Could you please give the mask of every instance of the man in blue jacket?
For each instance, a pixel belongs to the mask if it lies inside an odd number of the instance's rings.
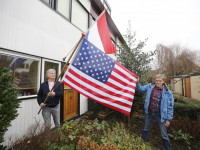
[[[63,84],[58,81],[55,86],[52,92],[50,92],[54,84],[56,75],[56,71],[53,69],[48,69],[46,72],[46,74],[48,78],[48,80],[42,83],[39,90],[37,95],[37,99],[38,103],[42,109],[42,115],[45,123],[45,127],[50,127],[51,123],[51,114],[52,116],[54,121],[55,127],[60,127],[60,107],[59,103],[60,99],[63,95]],[[43,103],[47,96],[47,95],[49,96],[45,104]]]
[[[171,92],[164,83],[164,77],[160,74],[159,74],[155,76],[155,84],[150,84],[142,86],[141,86],[139,82],[139,78],[138,76],[136,87],[137,90],[141,92],[147,92],[144,106],[145,112],[145,124],[144,129],[142,133],[142,137],[141,137],[146,143],[152,124],[153,120],[155,119],[159,128],[161,134],[162,140],[163,149],[166,150],[171,150],[171,145],[168,136],[167,131],[167,127],[169,127],[170,123],[170,121],[173,117],[173,112],[174,100],[173,95]]]

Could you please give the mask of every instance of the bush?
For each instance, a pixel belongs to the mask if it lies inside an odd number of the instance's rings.
[[[185,104],[183,103],[174,103],[174,114],[175,118],[177,116],[183,117],[181,118],[186,118],[188,117],[192,120],[196,120],[198,115],[200,114],[200,108],[198,107],[193,106],[186,103]]]
[[[15,119],[18,115],[17,110],[18,107],[19,109],[20,101],[16,99],[18,94],[16,90],[13,86],[14,82],[14,77],[9,74],[9,70],[5,68],[1,67],[0,68],[0,96],[1,94],[0,103],[0,143],[2,143],[4,142],[4,138],[5,133],[11,125],[11,121]],[[0,145],[0,149],[4,149],[7,148],[1,145]]]

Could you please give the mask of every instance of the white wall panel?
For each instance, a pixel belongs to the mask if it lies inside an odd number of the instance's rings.
[[[82,31],[81,31],[69,22],[39,0],[2,0],[0,6],[0,47],[3,48],[37,56],[55,60],[62,61],[63,59],[76,44],[80,38]],[[5,135],[5,140],[4,144],[8,145],[9,142],[8,139],[11,136],[21,135],[25,133],[27,129],[31,124],[35,123],[35,119],[40,120],[43,124],[43,119],[41,113],[38,116],[39,107],[36,98],[32,98],[34,99],[23,100],[18,111],[20,115],[16,119],[12,121],[12,126],[8,130]],[[81,95],[80,98],[80,114],[83,114],[87,109],[87,98]],[[90,0],[81,0],[81,2],[88,11],[90,10]]]
[[[84,114],[88,109],[88,98],[82,95],[80,95],[80,107],[81,105],[80,110],[80,115]]]
[[[37,114],[40,108],[37,102],[36,98],[32,98],[34,99],[23,100],[20,105],[20,109],[19,107],[18,110],[19,116],[14,120],[11,123],[12,126],[8,128],[8,130],[5,135],[4,137],[5,141],[4,143],[5,145],[9,145],[10,143],[9,138],[12,137],[11,139],[11,140],[15,140],[16,139],[12,138],[18,136],[19,137],[23,135],[27,130],[29,126],[35,123],[35,120],[40,121],[42,125],[43,124],[43,120],[41,112],[39,115]]]
[[[90,12],[91,4],[91,0],[79,0],[83,6],[87,9],[88,12]]]
[[[199,101],[200,101],[200,76],[192,76],[190,77],[191,85],[191,98],[196,100]]]
[[[7,0],[1,2],[0,9],[0,47],[13,50],[35,55],[62,61],[63,55],[66,55],[77,42],[81,36],[81,31],[74,26],[69,22],[54,11],[38,0]]]

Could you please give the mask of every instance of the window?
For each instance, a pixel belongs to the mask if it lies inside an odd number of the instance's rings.
[[[72,18],[71,22],[75,25],[80,29],[85,32],[87,31],[88,27],[88,20],[89,16],[87,11],[83,8],[79,2],[75,0],[73,0],[72,3]]]
[[[68,19],[69,19],[70,15],[70,0],[57,0],[57,6],[56,4],[57,8],[56,10]]]
[[[40,0],[42,1],[50,7],[52,7],[53,9],[54,4],[54,0]]]
[[[43,2],[53,9],[66,18],[77,27],[83,31],[86,32],[88,28],[89,20],[89,14],[87,10],[82,6],[78,0],[40,0]]]
[[[10,70],[9,74],[13,76],[15,79],[15,83],[13,84],[13,88],[14,86],[18,92],[18,97],[25,96],[36,95],[38,90],[39,76],[39,66],[40,62],[38,58],[27,57],[22,55],[18,54],[17,55],[4,52],[1,52],[0,50],[0,67],[4,67],[10,69]]]
[[[43,59],[44,68],[43,66],[44,70],[43,68],[44,71],[42,77],[43,75],[43,81],[47,81],[48,79],[46,75],[46,71],[49,69],[55,69],[56,71],[56,80],[59,75],[60,71],[61,66],[60,68],[60,63],[58,62],[45,59]]]

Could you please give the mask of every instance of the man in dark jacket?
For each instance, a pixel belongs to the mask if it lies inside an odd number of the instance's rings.
[[[56,71],[53,69],[48,69],[46,72],[46,74],[48,78],[48,80],[42,83],[39,90],[37,95],[37,99],[38,103],[42,109],[42,115],[45,123],[45,127],[50,127],[51,123],[51,114],[52,116],[54,121],[55,127],[59,127],[60,125],[60,107],[59,102],[62,95],[63,97],[63,84],[58,81],[55,86],[51,93],[50,91],[54,84],[56,75]],[[49,96],[45,104],[43,103],[47,96],[47,95]]]
[[[159,74],[155,76],[155,84],[150,84],[142,86],[141,86],[139,82],[139,77],[136,85],[136,89],[141,92],[147,92],[146,97],[144,108],[145,110],[145,125],[144,129],[142,133],[142,139],[146,142],[154,119],[155,119],[157,123],[161,133],[163,149],[166,150],[171,150],[171,147],[167,132],[167,127],[169,127],[171,119],[173,118],[173,114],[174,110],[173,108],[174,104],[174,100],[173,95],[171,92],[164,83],[164,77],[160,74]]]

